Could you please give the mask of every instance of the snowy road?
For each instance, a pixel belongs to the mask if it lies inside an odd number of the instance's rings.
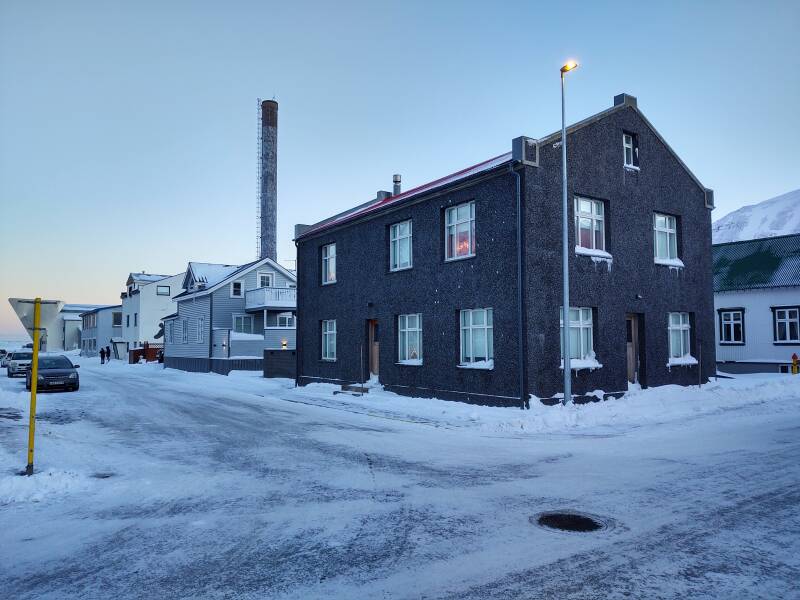
[[[267,381],[240,373],[225,377],[164,371],[154,366],[101,365],[83,360],[79,393],[40,395],[36,477],[13,476],[25,461],[27,398],[22,380],[0,380],[0,596],[23,598],[799,598],[800,561],[800,380],[780,387],[780,400],[727,404],[727,387],[710,391],[720,398],[717,408],[663,418],[659,400],[644,404],[642,415],[583,427],[551,427],[536,420],[541,430],[480,426],[500,416],[512,422],[521,411],[476,408],[433,401],[407,401],[376,393],[359,400],[331,396],[327,388],[292,390],[289,382]],[[530,523],[536,513],[559,508],[578,509],[607,519],[610,527],[597,533],[557,533]],[[622,410],[609,402],[568,413],[570,419]]]

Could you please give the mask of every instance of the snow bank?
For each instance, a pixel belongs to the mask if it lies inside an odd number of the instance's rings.
[[[35,472],[33,476],[8,475],[0,478],[0,505],[22,502],[40,502],[45,500],[50,501],[73,492],[85,490],[90,485],[87,477],[74,472],[66,471],[57,471],[52,469],[42,472]]]

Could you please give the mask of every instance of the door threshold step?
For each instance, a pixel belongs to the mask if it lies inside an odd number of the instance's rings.
[[[369,393],[369,388],[365,387],[361,385],[341,385],[341,392],[345,392],[356,393],[362,394]]]

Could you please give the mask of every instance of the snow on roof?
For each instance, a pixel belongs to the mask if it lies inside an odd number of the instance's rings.
[[[714,245],[712,249],[714,270],[714,292],[748,289],[800,286],[800,234],[773,237]]]
[[[216,285],[240,269],[240,265],[217,264],[209,263],[190,262],[189,264],[195,279],[198,283],[204,283],[207,288]]]
[[[67,313],[62,315],[62,320],[67,321],[80,321],[83,319],[82,318],[81,314],[73,313]]]
[[[76,313],[80,313],[87,312],[102,308],[105,308],[112,305],[77,304],[64,304],[61,310],[61,313],[72,312]]]
[[[714,243],[732,242],[800,233],[800,188],[753,205],[749,205],[732,212],[718,220],[712,226],[712,235]]]
[[[511,151],[500,155],[433,181],[427,183],[394,196],[370,201],[344,212],[314,224],[298,235],[298,240],[302,238],[339,224],[343,223],[386,207],[409,199],[438,188],[443,187],[499,166],[511,160],[512,156]]]
[[[87,314],[90,314],[98,312],[102,310],[115,309],[121,308],[121,305],[102,305],[100,306],[96,306],[95,308],[81,312],[79,315],[81,317]]]
[[[149,283],[157,281],[170,277],[169,275],[157,274],[152,274],[141,272],[137,273],[129,273],[129,279],[135,282],[145,282]]]

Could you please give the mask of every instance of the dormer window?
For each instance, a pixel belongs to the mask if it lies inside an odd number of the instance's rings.
[[[639,169],[639,155],[638,136],[632,133],[624,132],[623,134],[624,166],[627,168]]]
[[[243,287],[241,281],[235,281],[231,283],[230,294],[231,298],[241,298],[243,295]]]

